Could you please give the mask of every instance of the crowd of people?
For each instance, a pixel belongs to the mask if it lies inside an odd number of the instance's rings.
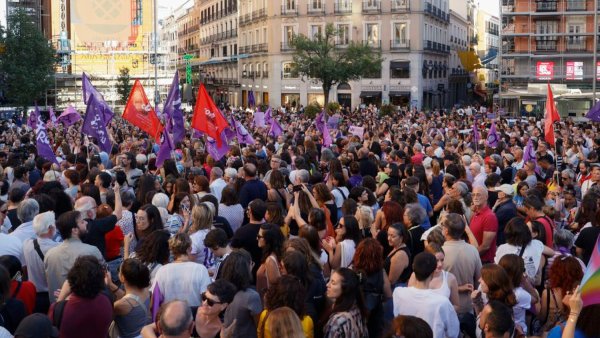
[[[446,111],[401,110],[385,115],[372,105],[351,110],[344,107],[329,125],[333,143],[327,146],[313,119],[299,112],[273,111],[272,116],[285,129],[281,135],[270,135],[268,127],[255,127],[251,110],[224,111],[227,116],[233,115],[250,131],[255,144],[231,143],[228,154],[216,160],[206,151],[205,141],[188,128],[184,139],[160,168],[156,165],[157,142],[116,116],[109,126],[113,147],[111,153],[101,152],[94,140],[80,134],[80,122],[66,129],[59,125],[47,130],[58,164],[37,156],[34,133],[19,121],[1,122],[0,173],[0,337],[133,337],[354,338],[403,337],[410,338],[501,337],[600,338],[599,304],[583,306],[579,285],[600,233],[600,137],[596,125],[568,120],[556,124],[556,146],[546,144],[541,121],[490,116],[474,108]],[[485,140],[493,119],[501,140],[492,148]],[[524,158],[525,146],[531,143],[536,156]]]

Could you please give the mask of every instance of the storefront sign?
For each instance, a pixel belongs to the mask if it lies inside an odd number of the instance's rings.
[[[583,62],[577,61],[567,61],[566,64],[566,79],[569,80],[582,80],[583,78]]]
[[[549,61],[551,62],[537,62],[536,71],[537,79],[540,80],[549,80],[553,79],[554,75],[554,62]]]

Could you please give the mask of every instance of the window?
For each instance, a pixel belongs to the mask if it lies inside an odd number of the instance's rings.
[[[338,32],[337,43],[339,45],[348,45],[350,41],[350,25],[348,24],[338,24],[337,28]]]
[[[283,33],[284,31],[284,39],[283,37],[284,43],[289,44],[293,39],[296,34],[295,31],[295,27],[293,26],[284,26]]]
[[[366,0],[364,4],[365,7],[363,8],[368,9],[377,9],[379,4],[379,1],[381,0]]]
[[[311,25],[310,28],[310,36],[312,39],[316,39],[318,36],[322,36],[322,26],[320,25]]]
[[[366,35],[366,41],[368,45],[374,46],[378,46],[379,44],[379,25],[375,23],[368,23],[367,22],[365,31]]]
[[[282,78],[286,79],[293,78],[292,73],[293,62],[284,62],[282,68]]]
[[[322,0],[310,0],[310,9],[314,10],[318,10],[322,9]]]
[[[285,10],[295,10],[296,8],[296,0],[284,0],[285,2]]]
[[[391,61],[390,66],[391,78],[410,78],[410,62],[408,61]]]
[[[405,22],[400,22],[398,23],[394,23],[393,30],[393,43],[395,47],[404,47],[408,45],[408,24]]]

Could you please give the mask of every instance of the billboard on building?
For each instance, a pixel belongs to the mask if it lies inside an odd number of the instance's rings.
[[[536,71],[536,75],[538,80],[552,80],[554,77],[554,62],[549,61],[545,62],[537,62]]]
[[[569,80],[582,80],[583,78],[583,62],[579,61],[567,61],[566,64],[566,79]]]

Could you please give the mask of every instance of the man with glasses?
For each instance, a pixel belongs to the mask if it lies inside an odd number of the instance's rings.
[[[269,182],[270,176],[274,169],[275,170],[279,170],[279,169],[281,165],[281,156],[277,154],[273,154],[270,159],[269,163],[270,167],[270,169],[265,175],[263,179],[263,181],[266,185]]]

